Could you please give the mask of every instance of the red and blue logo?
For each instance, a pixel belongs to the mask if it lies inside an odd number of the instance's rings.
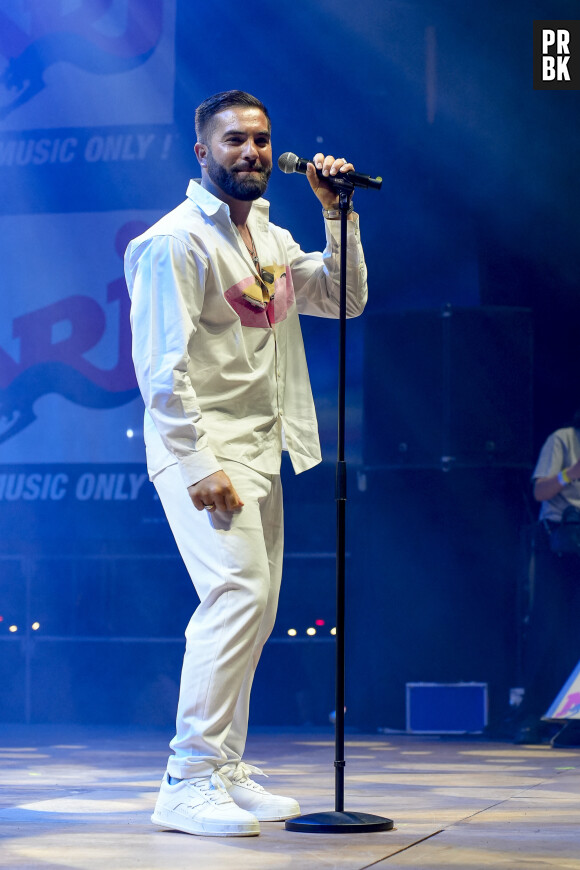
[[[20,353],[17,361],[0,346],[0,444],[14,437],[37,419],[35,404],[44,396],[58,394],[74,404],[94,409],[108,409],[122,406],[137,397],[138,391],[131,354],[131,337],[129,317],[130,302],[124,277],[120,276],[107,285],[107,307],[116,305],[115,317],[118,327],[115,358],[110,368],[102,368],[89,361],[86,355],[100,344],[112,313],[90,296],[75,294],[16,317],[12,323],[12,336],[19,341]],[[147,227],[140,221],[130,221],[118,231],[115,242],[116,251],[121,260],[128,241]]]
[[[33,99],[48,86],[47,75],[56,65],[65,64],[100,77],[130,71],[144,64],[152,55],[159,44],[163,31],[164,0],[81,0],[72,8],[60,0],[26,0],[20,6],[20,15],[5,11],[4,3],[0,2],[0,53],[6,62],[0,73],[0,119],[4,119],[16,109]]]

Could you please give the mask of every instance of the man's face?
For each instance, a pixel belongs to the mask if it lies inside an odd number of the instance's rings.
[[[232,107],[215,115],[211,133],[207,146],[195,146],[201,161],[205,160],[208,174],[212,182],[231,198],[246,201],[255,200],[265,192],[272,169],[272,159],[271,140],[268,121],[263,112],[256,108],[242,107]]]

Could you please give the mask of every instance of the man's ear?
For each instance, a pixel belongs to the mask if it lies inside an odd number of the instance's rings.
[[[199,163],[204,168],[207,164],[207,159],[208,146],[202,143],[198,142],[194,145],[194,150]]]

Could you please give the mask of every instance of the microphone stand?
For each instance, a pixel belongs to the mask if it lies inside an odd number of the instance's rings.
[[[350,204],[350,195],[354,189],[353,183],[344,178],[332,180],[338,190],[341,226],[340,271],[340,300],[339,319],[340,327],[339,350],[338,417],[338,439],[335,495],[337,511],[336,561],[336,621],[335,752],[335,811],[315,812],[290,819],[285,822],[285,830],[312,833],[358,833],[391,830],[395,824],[391,819],[366,813],[344,811],[344,775],[345,771],[344,746],[345,676],[345,606],[346,484],[347,478],[345,456],[346,335],[347,216]]]

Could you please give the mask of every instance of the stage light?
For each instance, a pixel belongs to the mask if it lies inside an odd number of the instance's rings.
[[[18,628],[16,625],[13,625],[9,626],[9,630],[12,634],[13,633],[17,632]]]
[[[330,630],[330,634],[332,635],[336,635],[336,627],[334,627]]]
[[[134,437],[134,430],[132,429],[127,429],[126,433],[126,437],[130,439]]]
[[[318,619],[316,620],[315,621],[315,625],[320,627],[325,625],[325,620],[323,619]]]
[[[40,623],[38,622],[34,622],[31,627],[34,632],[40,628]]]
[[[312,636],[316,635],[316,630],[314,627],[310,627],[306,630],[306,634],[310,636]]]
[[[287,634],[292,637],[296,636],[297,634],[297,633],[296,629],[292,628],[290,628],[289,630],[288,628]]]

